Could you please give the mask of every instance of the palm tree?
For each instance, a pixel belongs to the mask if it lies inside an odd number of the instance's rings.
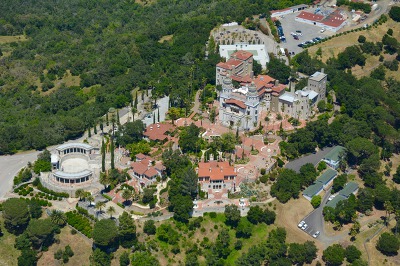
[[[113,219],[113,214],[117,213],[116,212],[115,208],[113,206],[109,206],[107,210],[106,211],[108,215],[109,213],[111,219],[112,217]]]
[[[93,195],[89,194],[91,195],[87,195],[86,198],[89,202],[89,207],[92,206],[92,201],[93,203],[94,199]]]
[[[123,203],[125,203],[130,199],[132,198],[132,193],[129,189],[125,189],[122,194],[122,196],[121,194],[122,198],[126,201]]]
[[[83,189],[77,189],[75,193],[75,197],[79,198],[79,201],[83,200],[81,199],[84,198],[86,193],[85,192]]]
[[[95,204],[95,208],[98,209],[100,213],[102,212],[102,208],[104,208],[106,204],[104,202],[100,201]]]
[[[65,215],[62,211],[56,210],[52,210],[50,214],[50,218],[52,222],[56,225],[60,226],[64,226],[66,223],[67,219]]]
[[[100,173],[99,183],[100,182],[103,186],[104,184],[104,189],[106,190],[110,182],[109,176],[105,173]]]

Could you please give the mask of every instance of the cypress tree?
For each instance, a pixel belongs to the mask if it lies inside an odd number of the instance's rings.
[[[115,169],[114,160],[114,144],[112,136],[110,139],[111,143],[110,144],[111,160],[111,169]]]
[[[158,107],[158,116],[157,116],[158,118],[158,122],[160,122],[160,112]]]
[[[96,136],[97,132],[97,124],[95,124],[94,129],[94,133]]]
[[[89,125],[88,132],[88,136],[90,139],[91,135],[91,127]]]
[[[104,139],[102,139],[101,153],[102,157],[102,172],[105,172],[105,156],[106,152],[105,148]]]
[[[109,121],[108,112],[106,115],[106,125],[109,126]]]
[[[134,108],[137,108],[138,102],[138,92],[136,92],[134,104]]]
[[[155,113],[153,113],[153,124],[155,124]]]

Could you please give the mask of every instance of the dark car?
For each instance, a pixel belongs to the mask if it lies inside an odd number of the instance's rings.
[[[302,48],[304,45],[302,44],[297,44],[299,45],[297,46]]]
[[[296,35],[292,37],[296,40],[299,40],[299,37]]]

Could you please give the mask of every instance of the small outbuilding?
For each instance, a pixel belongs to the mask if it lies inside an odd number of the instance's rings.
[[[321,176],[316,179],[316,183],[318,182],[322,184],[323,186],[323,188],[325,188],[330,185],[333,181],[333,180],[337,175],[338,172],[332,169],[330,169],[328,168]]]
[[[303,192],[303,196],[308,200],[311,201],[312,197],[319,194],[323,189],[323,185],[319,182],[315,183],[306,188]]]
[[[341,157],[342,156],[344,155],[345,149],[344,147],[340,146],[335,146],[331,151],[326,154],[322,160],[323,161],[327,163],[328,165],[334,169],[338,169]]]
[[[339,195],[341,195],[346,198],[349,198],[351,194],[356,194],[358,190],[358,184],[354,182],[348,182],[340,192],[339,190]]]

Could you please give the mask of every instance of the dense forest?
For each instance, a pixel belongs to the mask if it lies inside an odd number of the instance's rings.
[[[80,135],[111,107],[121,108],[132,100],[131,90],[136,87],[143,89],[153,89],[154,98],[167,94],[171,96],[171,104],[177,107],[186,108],[191,104],[195,90],[207,83],[214,83],[214,66],[220,59],[218,55],[211,53],[205,61],[205,44],[209,37],[210,30],[219,24],[231,21],[241,21],[254,14],[265,13],[269,10],[309,1],[230,0],[177,1],[161,0],[149,5],[143,6],[131,1],[92,1],[70,0],[30,2],[19,0],[6,0],[0,2],[0,35],[26,35],[27,41],[0,43],[0,85],[0,154],[12,153],[22,149],[39,149]],[[62,84],[57,90],[52,87],[61,82],[68,69],[72,75],[80,77],[80,86],[68,87]],[[172,40],[160,42],[161,37],[172,34]]]

